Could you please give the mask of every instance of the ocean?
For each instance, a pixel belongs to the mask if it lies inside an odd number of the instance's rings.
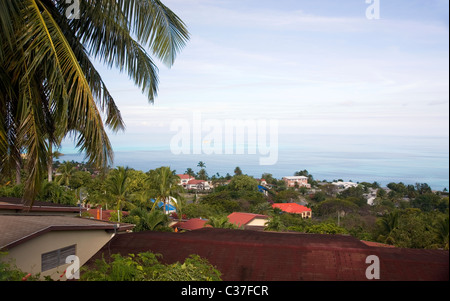
[[[260,165],[260,158],[267,157],[259,153],[253,154],[207,154],[203,152],[199,154],[174,154],[168,145],[156,145],[147,149],[141,147],[135,150],[131,147],[115,150],[113,166],[127,166],[144,172],[163,166],[169,166],[178,173],[184,173],[187,168],[192,168],[196,173],[200,169],[197,165],[199,161],[204,161],[209,176],[217,174],[224,176],[228,173],[233,176],[235,167],[239,166],[243,173],[259,179],[263,173],[270,173],[276,178],[280,179],[284,176],[291,176],[297,171],[306,169],[317,180],[325,180],[330,181],[339,179],[356,182],[372,182],[376,181],[383,186],[391,182],[401,182],[405,184],[426,183],[434,190],[449,189],[449,137],[380,136],[316,135],[302,135],[302,141],[292,141],[289,136],[280,137],[277,149],[277,159],[274,165]],[[84,154],[62,150],[64,156],[60,157],[59,162],[72,160],[80,162],[84,161]]]

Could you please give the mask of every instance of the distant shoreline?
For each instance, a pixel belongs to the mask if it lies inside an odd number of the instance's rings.
[[[389,183],[393,182],[397,183],[401,182],[405,184],[426,183],[434,190],[441,191],[445,188],[449,189],[448,167],[432,168],[417,166],[401,166],[393,160],[386,165],[381,164],[377,158],[369,159],[358,159],[326,158],[320,163],[320,158],[314,162],[303,162],[290,159],[284,161],[282,155],[279,164],[263,166],[257,164],[257,158],[250,155],[173,155],[167,151],[116,151],[113,167],[125,166],[146,172],[162,166],[169,166],[178,173],[184,173],[187,168],[192,168],[196,173],[199,169],[196,164],[200,161],[206,162],[206,171],[210,177],[217,173],[221,176],[232,175],[235,167],[239,166],[244,173],[259,179],[263,173],[269,173],[280,180],[283,176],[291,176],[297,171],[306,169],[319,181],[325,180],[329,182],[340,179],[345,181],[378,183],[384,187]],[[84,162],[84,155],[79,153],[71,154],[67,153],[59,157],[58,162],[71,161]]]

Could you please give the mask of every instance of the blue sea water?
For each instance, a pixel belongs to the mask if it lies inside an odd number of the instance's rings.
[[[302,137],[302,141],[291,141],[289,137],[280,137],[278,145],[278,159],[274,165],[260,165],[259,159],[268,155],[252,154],[183,154],[177,155],[172,153],[169,147],[160,146],[149,149],[128,149],[115,151],[114,166],[128,166],[135,169],[146,171],[162,166],[169,166],[178,173],[183,173],[188,167],[197,172],[200,168],[196,166],[200,160],[206,163],[206,170],[209,176],[217,174],[224,176],[228,173],[233,175],[235,167],[239,166],[243,173],[259,178],[264,173],[271,173],[274,177],[279,178],[292,175],[297,171],[306,169],[318,180],[326,180],[330,181],[340,179],[347,181],[360,182],[364,181],[371,182],[378,181],[382,186],[392,182],[402,182],[406,184],[426,183],[436,190],[449,189],[449,137],[362,136],[308,135]],[[73,160],[81,162],[85,159],[82,154],[74,153],[66,153],[58,160],[63,161]]]

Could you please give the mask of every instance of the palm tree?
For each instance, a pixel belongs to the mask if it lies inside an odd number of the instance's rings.
[[[126,72],[152,103],[157,93],[158,78],[156,66],[147,50],[167,66],[172,65],[178,52],[182,49],[189,37],[185,24],[159,0],[79,0],[81,11],[78,19],[66,17],[67,1],[41,0],[0,1],[0,173],[7,175],[21,166],[21,154],[26,152],[28,177],[24,199],[33,202],[49,162],[48,154],[51,145],[59,146],[59,138],[71,135],[80,151],[84,152],[90,163],[95,163],[97,167],[106,167],[113,160],[113,151],[104,126],[114,131],[125,129],[120,112],[100,75],[92,62],[97,59],[109,67],[115,66],[122,72]]]
[[[208,177],[205,169],[206,165],[203,161],[199,161],[197,165],[197,167],[199,167],[201,168],[197,174],[197,178],[201,180],[207,180],[207,176]]]
[[[168,226],[169,221],[169,217],[165,214],[159,210],[153,210],[145,214],[145,223],[149,231],[155,231],[159,228]]]
[[[203,161],[199,161],[197,165],[197,167],[204,168],[206,167],[206,165]]]
[[[285,227],[279,216],[274,216],[270,218],[268,222],[266,222],[264,231],[282,231],[286,228]]]
[[[399,213],[398,211],[394,211],[384,216],[380,219],[381,230],[383,234],[379,236],[385,242],[389,244],[393,244],[395,241],[394,237],[392,236],[393,230],[397,228],[398,227],[399,217]]]
[[[449,250],[449,216],[445,216],[447,217],[438,220],[435,231],[439,241],[445,250]]]
[[[191,169],[193,168],[187,168],[185,172],[185,174],[189,175],[189,176],[193,177],[195,176],[195,172]]]
[[[52,182],[53,180],[53,160],[55,159],[59,159],[59,157],[63,155],[62,153],[57,150],[55,151],[53,151],[51,143],[49,146],[49,154],[47,171],[48,175],[48,182]]]
[[[211,216],[205,224],[206,225],[210,225],[214,228],[233,229],[237,229],[240,227],[236,225],[231,223],[230,224],[228,217],[225,215],[220,215],[216,216]]]
[[[153,205],[152,212],[158,203],[163,202],[163,207],[165,212],[166,205],[173,201],[173,198],[178,199],[182,198],[181,194],[183,191],[183,187],[180,185],[178,185],[179,181],[179,177],[169,167],[161,167],[150,173],[149,178],[150,189],[154,192],[156,199]]]
[[[74,163],[69,161],[64,161],[58,168],[57,170],[59,174],[56,178],[57,183],[66,187],[69,187],[71,178],[73,174],[77,169]]]
[[[131,194],[129,188],[129,167],[122,167],[120,166],[110,172],[106,180],[106,189],[107,193],[112,199],[117,210],[121,211],[126,204],[129,207],[135,207],[130,200]]]

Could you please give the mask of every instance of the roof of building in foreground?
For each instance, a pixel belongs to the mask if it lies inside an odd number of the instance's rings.
[[[104,254],[106,260],[112,254],[119,253],[123,255],[148,251],[162,254],[164,263],[181,262],[191,254],[197,254],[206,259],[221,271],[223,280],[234,281],[314,281],[319,280],[330,281],[343,280],[352,281],[367,280],[365,273],[370,264],[365,261],[370,254],[378,256],[380,263],[380,280],[416,281],[421,280],[449,280],[449,251],[414,249],[389,248],[370,246],[351,236],[345,235],[332,235],[266,232],[249,231],[225,229],[204,228],[194,231],[183,233],[151,232],[126,233],[117,235],[86,263],[91,265]]]
[[[131,230],[135,225],[113,222],[108,222],[86,218],[57,215],[26,215],[22,214],[18,215],[13,215],[0,215],[0,249],[8,249],[51,231],[74,231],[95,230],[118,231],[122,231]]]
[[[31,207],[25,204],[21,198],[7,197],[0,197],[0,210],[11,210],[19,213],[26,212],[24,213],[35,212],[74,212],[76,213],[82,211],[86,211],[86,208],[81,208],[76,206],[61,204],[52,203],[50,202],[34,201],[33,206]]]

